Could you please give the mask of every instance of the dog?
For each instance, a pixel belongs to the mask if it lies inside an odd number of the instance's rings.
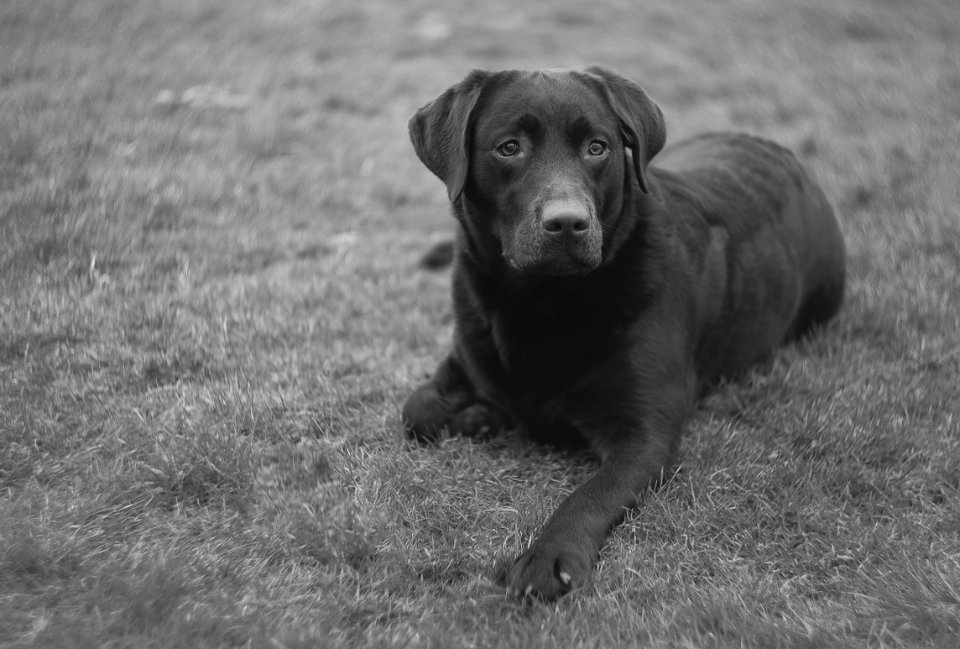
[[[407,435],[421,442],[435,441],[444,433],[474,436],[511,428],[548,443],[583,442],[600,458],[597,472],[560,504],[530,545],[505,572],[506,588],[517,597],[553,600],[584,584],[609,530],[672,470],[677,445],[698,396],[721,378],[738,376],[781,344],[819,328],[840,310],[845,284],[845,250],[839,227],[827,198],[790,151],[770,141],[744,134],[710,133],[682,141],[665,150],[666,131],[662,111],[638,84],[610,70],[594,66],[585,70],[475,71],[416,112],[408,126],[417,157],[445,183],[456,222],[452,285],[454,328],[452,349],[429,380],[414,391],[401,410]]]

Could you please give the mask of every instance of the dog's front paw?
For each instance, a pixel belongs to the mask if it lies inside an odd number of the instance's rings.
[[[536,598],[547,601],[552,601],[583,585],[590,576],[591,566],[590,559],[575,547],[565,547],[549,542],[536,542],[531,548],[518,557],[507,573],[506,582],[508,593],[513,596],[524,598]]]
[[[431,381],[420,386],[406,401],[402,410],[402,420],[408,437],[422,443],[432,443],[439,440],[443,429],[447,427],[454,410],[450,403],[440,395],[436,387]]]
[[[506,420],[499,410],[464,393],[454,394],[441,394],[433,383],[427,383],[416,390],[405,403],[402,412],[402,418],[408,437],[422,443],[434,443],[441,439],[445,430],[448,434],[472,437],[484,437],[495,434],[506,426]]]
[[[468,437],[475,437],[484,438],[495,434],[507,426],[505,420],[498,411],[483,403],[475,403],[458,412],[452,419],[450,425],[450,432]]]

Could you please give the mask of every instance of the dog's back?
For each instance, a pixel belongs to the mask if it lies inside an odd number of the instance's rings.
[[[699,208],[691,218],[704,219],[713,234],[708,250],[717,249],[723,266],[705,264],[704,273],[724,274],[724,282],[718,283],[715,277],[703,277],[702,286],[723,286],[722,295],[702,295],[703,309],[716,309],[719,320],[703,332],[701,368],[707,378],[736,373],[758,360],[757,354],[828,320],[840,309],[845,278],[844,247],[834,214],[823,193],[790,151],[770,141],[742,134],[718,133],[686,139],[664,150],[654,161],[652,175],[658,179],[664,192],[683,191],[693,195]],[[719,331],[725,332],[722,338],[710,335]]]

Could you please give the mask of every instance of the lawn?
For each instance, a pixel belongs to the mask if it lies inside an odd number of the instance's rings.
[[[0,647],[351,647],[956,647],[960,634],[960,28],[956,0],[678,0],[566,2],[331,0],[4,0],[0,6]],[[422,449],[403,440],[398,406],[443,356],[450,340],[449,274],[418,269],[419,256],[452,233],[444,186],[417,161],[406,135],[407,117],[473,68],[582,67],[596,62],[638,80],[664,109],[669,140],[710,129],[745,129],[796,149],[836,207],[849,253],[848,299],[840,316],[820,337],[788,347],[737,383],[721,385],[703,402],[684,439],[681,472],[613,531],[588,586],[553,604],[519,603],[506,597],[497,575],[528,543],[553,507],[595,468],[590,458],[533,445],[511,434],[481,444],[456,438]]]

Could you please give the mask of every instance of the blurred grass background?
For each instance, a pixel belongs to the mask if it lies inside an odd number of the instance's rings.
[[[960,13],[952,0],[731,1],[445,2],[7,0],[0,9],[0,645],[9,647],[372,646],[954,647],[960,630],[960,339],[960,188]],[[443,355],[451,333],[447,276],[417,270],[418,256],[452,231],[443,185],[418,163],[406,138],[406,119],[472,68],[581,67],[596,62],[638,80],[664,108],[670,141],[703,130],[736,129],[771,137],[799,152],[837,208],[849,251],[849,298],[840,318],[821,338],[785,350],[741,383],[722,386],[704,402],[685,442],[683,472],[613,533],[590,587],[552,606],[523,607],[505,598],[493,577],[525,545],[555,504],[590,472],[592,464],[508,437],[486,445],[453,439],[436,449],[413,449],[401,440],[397,406]]]

